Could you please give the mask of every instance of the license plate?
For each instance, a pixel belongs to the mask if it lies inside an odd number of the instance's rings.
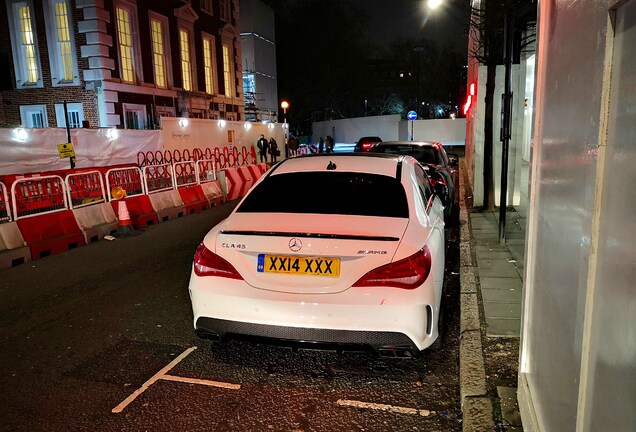
[[[338,277],[340,270],[340,258],[320,257],[292,256],[285,256],[262,254],[258,255],[257,272],[303,275],[317,276]]]

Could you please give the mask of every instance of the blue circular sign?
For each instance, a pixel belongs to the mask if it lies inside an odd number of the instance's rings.
[[[413,120],[417,119],[417,113],[414,111],[409,111],[407,114],[408,121],[409,120]]]

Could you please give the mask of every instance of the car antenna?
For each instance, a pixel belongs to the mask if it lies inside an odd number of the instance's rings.
[[[337,168],[336,164],[335,164],[331,161],[330,160],[329,164],[328,164],[326,169],[329,170],[335,170]]]

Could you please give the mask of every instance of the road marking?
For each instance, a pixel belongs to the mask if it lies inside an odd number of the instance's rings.
[[[112,413],[119,413],[123,411],[126,407],[154,383],[163,376],[171,369],[182,360],[186,357],[192,352],[198,348],[195,346],[186,350],[158,372],[152,377],[147,381],[138,389],[116,407],[112,409]]]
[[[380,404],[374,403],[342,399],[337,400],[337,405],[359,408],[371,409],[376,410],[392,412],[403,414],[418,415],[426,417],[435,412],[432,412],[424,409],[420,410],[414,408],[402,407],[384,404]]]
[[[241,388],[241,384],[235,384],[223,382],[214,381],[199,379],[182,377],[170,375],[165,375],[159,378],[159,379],[163,380],[179,382],[204,385],[211,386],[228,389],[237,390]]]

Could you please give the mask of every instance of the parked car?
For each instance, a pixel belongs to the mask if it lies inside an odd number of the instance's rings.
[[[351,153],[338,155],[323,154],[287,159],[276,165],[258,181],[228,218],[210,230],[196,251],[189,286],[196,332],[200,337],[220,341],[237,335],[280,340],[370,347],[382,356],[410,357],[432,345],[439,346],[442,291],[445,263],[443,205],[435,193],[422,166],[409,156]]]
[[[421,163],[430,167],[429,172],[433,185],[440,194],[447,188],[447,193],[443,202],[445,206],[445,215],[448,220],[455,206],[455,186],[458,181],[458,159],[455,158],[450,160],[442,144],[438,142],[408,141],[385,141],[373,147],[372,152],[394,154],[411,155]]]
[[[367,152],[371,150],[377,143],[382,142],[381,138],[376,136],[367,136],[365,137],[361,137],[356,143],[354,147],[354,152]]]

